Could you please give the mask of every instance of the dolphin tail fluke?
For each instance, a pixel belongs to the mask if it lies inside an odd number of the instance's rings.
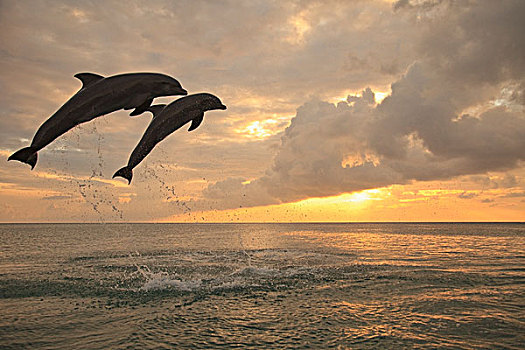
[[[26,147],[19,150],[13,154],[8,158],[8,161],[12,160],[16,160],[30,165],[32,170],[35,166],[37,162],[37,150],[33,147]]]
[[[130,184],[133,175],[132,168],[127,166],[124,167],[116,171],[112,178],[119,177],[120,177],[124,178],[128,180],[128,184]]]

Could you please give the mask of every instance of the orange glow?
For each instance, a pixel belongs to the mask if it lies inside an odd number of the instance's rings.
[[[236,129],[235,128],[235,132],[240,134],[247,138],[254,139],[264,139],[276,134],[282,130],[282,126],[283,122],[287,122],[290,118],[284,117],[278,117],[274,114],[274,118],[270,118],[263,120],[257,120],[250,123],[242,128]]]
[[[305,35],[311,30],[311,26],[306,19],[303,13],[302,13],[289,19],[289,23],[292,28],[292,33],[284,39],[289,43],[297,45],[303,43],[305,39]]]
[[[92,180],[92,177],[84,176],[78,177],[67,175],[68,176],[55,174],[44,172],[35,172],[35,176],[47,179],[52,179],[60,181],[65,181],[69,182],[73,179],[80,181],[85,181]],[[101,182],[115,186],[113,187],[127,188],[128,184],[123,181],[107,179],[98,178],[95,180]]]
[[[374,93],[374,98],[376,103],[379,104],[387,97],[391,94],[390,86],[381,86],[375,87],[371,86],[370,88]],[[343,91],[335,97],[329,99],[330,102],[336,104],[340,102],[346,102],[348,97],[348,96],[352,96],[361,97],[362,95],[362,90],[355,91],[353,90],[346,90]]]
[[[408,185],[398,185],[322,198],[311,198],[293,203],[218,211],[193,212],[189,215],[176,215],[159,221],[206,222],[375,222],[446,221],[522,221],[525,210],[525,203],[515,189],[495,189],[479,191],[450,188],[458,185],[455,181],[445,182],[418,182]]]

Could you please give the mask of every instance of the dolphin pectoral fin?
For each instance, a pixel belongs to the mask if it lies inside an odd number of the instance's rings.
[[[201,113],[200,115],[193,119],[192,118],[192,123],[188,131],[189,132],[196,129],[202,122],[203,121],[204,113]]]
[[[104,77],[100,75],[92,73],[78,73],[73,76],[81,81],[83,85],[82,88],[83,89],[89,86],[102,79],[104,79]]]
[[[149,98],[137,107],[136,107],[134,111],[130,113],[130,116],[134,116],[139,115],[143,113],[148,110],[153,100],[152,98]]]

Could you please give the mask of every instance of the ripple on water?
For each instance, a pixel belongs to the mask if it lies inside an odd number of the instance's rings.
[[[261,226],[264,238],[252,249],[247,246],[251,240],[245,239],[242,247],[226,247],[236,240],[240,232],[249,237],[256,226],[233,226],[228,237],[229,226],[220,226],[220,231],[226,238],[215,248],[216,241],[222,239],[207,225],[201,233],[199,226],[137,226],[127,225],[118,238],[98,227],[80,230],[88,237],[81,245],[67,233],[54,243],[54,234],[47,232],[36,245],[25,241],[18,256],[15,247],[21,235],[12,241],[3,233],[4,242],[10,242],[1,261],[0,290],[0,337],[10,348],[163,348],[327,348],[519,348],[525,343],[523,321],[523,256],[519,241],[513,236],[431,235],[416,236],[417,226],[410,226],[411,235],[389,232],[387,240],[379,230],[346,232],[354,226],[305,225],[301,230],[289,232],[290,226]],[[137,243],[143,250],[126,244],[147,235],[150,241]],[[193,234],[199,242],[190,245]],[[422,229],[436,230],[435,225]],[[36,253],[31,249],[46,248]],[[141,232],[132,232],[131,226]]]

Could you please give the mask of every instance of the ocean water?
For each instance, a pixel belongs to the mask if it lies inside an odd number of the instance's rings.
[[[221,348],[270,349],[407,349],[525,349],[525,224],[2,224],[0,228],[0,349],[198,349]]]

